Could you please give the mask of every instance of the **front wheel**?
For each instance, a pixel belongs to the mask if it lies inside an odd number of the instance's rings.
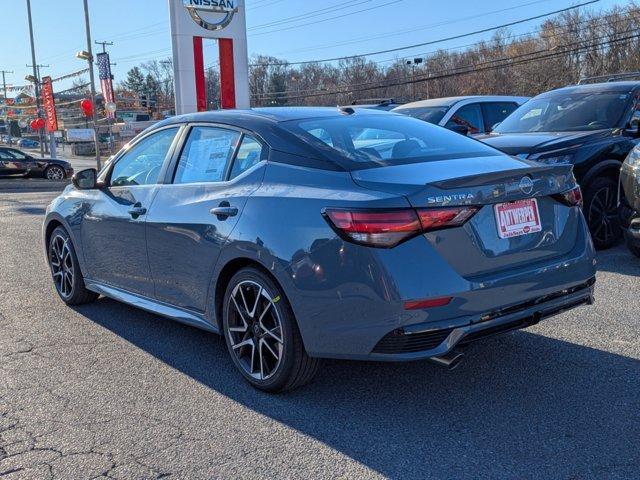
[[[606,249],[611,247],[620,239],[622,235],[617,204],[617,185],[615,181],[606,177],[601,177],[592,182],[585,191],[584,198],[584,212],[594,245],[598,249]]]
[[[77,305],[94,301],[99,295],[86,289],[83,276],[80,270],[76,254],[69,235],[63,227],[57,227],[52,233],[49,241],[48,258],[52,276],[57,293],[64,302],[69,305]]]
[[[307,355],[292,311],[281,289],[265,274],[253,268],[245,268],[236,273],[228,284],[223,305],[223,331],[228,349],[234,364],[249,383],[259,389],[271,392],[276,392],[294,389],[308,383],[316,373],[320,365],[320,359],[312,358]]]
[[[49,166],[45,171],[45,177],[49,180],[61,180],[65,179],[66,175],[64,169],[59,166],[55,165],[51,166]]]

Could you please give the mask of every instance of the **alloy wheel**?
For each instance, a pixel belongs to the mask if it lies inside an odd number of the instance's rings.
[[[617,215],[618,216],[615,196],[609,187],[602,187],[594,193],[588,208],[587,217],[588,224],[593,238],[601,244],[606,244],[616,236]]]
[[[69,240],[57,234],[51,242],[50,251],[50,264],[53,278],[56,288],[60,294],[65,299],[71,297],[73,290],[74,278],[75,272],[72,254],[70,249]]]
[[[46,174],[46,178],[50,180],[61,180],[65,178],[65,175],[63,169],[57,166],[52,166],[47,169]]]
[[[254,281],[246,280],[237,284],[229,297],[227,334],[230,342],[232,352],[245,372],[252,377],[258,380],[265,380],[269,378],[277,371],[282,358],[284,349],[282,324],[275,304],[278,298],[274,301],[264,287]]]

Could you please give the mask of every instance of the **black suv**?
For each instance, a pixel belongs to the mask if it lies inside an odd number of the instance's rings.
[[[622,235],[618,213],[618,182],[621,165],[640,137],[640,81],[615,81],[618,77],[612,77],[606,83],[584,84],[586,79],[577,85],[565,87],[538,95],[517,109],[495,128],[491,134],[477,137],[481,141],[512,155],[548,164],[569,163],[574,166],[573,171],[582,188],[584,197],[584,211],[595,246],[601,249],[611,247]]]

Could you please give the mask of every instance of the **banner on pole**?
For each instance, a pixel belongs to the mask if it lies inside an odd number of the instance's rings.
[[[55,102],[53,93],[52,80],[50,76],[47,76],[42,78],[42,96],[44,111],[45,111],[47,132],[51,132],[56,131],[58,128],[57,118],[55,106]]]

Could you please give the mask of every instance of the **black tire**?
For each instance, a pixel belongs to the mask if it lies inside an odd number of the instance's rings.
[[[223,307],[223,334],[233,363],[247,381],[256,388],[269,392],[279,392],[297,388],[309,382],[316,374],[321,364],[321,360],[307,355],[294,315],[282,290],[269,276],[254,268],[244,268],[236,273],[230,280],[225,293]],[[273,352],[281,353],[279,358],[276,362]],[[243,306],[236,298],[245,300]],[[264,356],[261,356],[260,348],[264,348]],[[257,362],[253,359],[256,352],[258,353]],[[275,336],[266,332],[275,332]],[[277,338],[283,340],[278,343]],[[266,343],[270,348],[264,347]]]
[[[48,250],[48,261],[57,293],[64,302],[69,305],[78,305],[95,301],[99,296],[97,293],[90,291],[85,288],[84,278],[80,269],[76,253],[71,240],[67,232],[64,228],[59,226],[52,233],[49,241]]]
[[[62,180],[66,178],[66,174],[63,168],[57,165],[51,165],[45,169],[44,173],[44,177],[49,180]]]
[[[592,238],[594,245],[597,249],[608,249],[618,242],[621,238],[623,233],[621,228],[617,203],[617,192],[618,186],[616,182],[610,178],[606,177],[600,177],[589,184],[584,193],[584,206],[583,210]]]

